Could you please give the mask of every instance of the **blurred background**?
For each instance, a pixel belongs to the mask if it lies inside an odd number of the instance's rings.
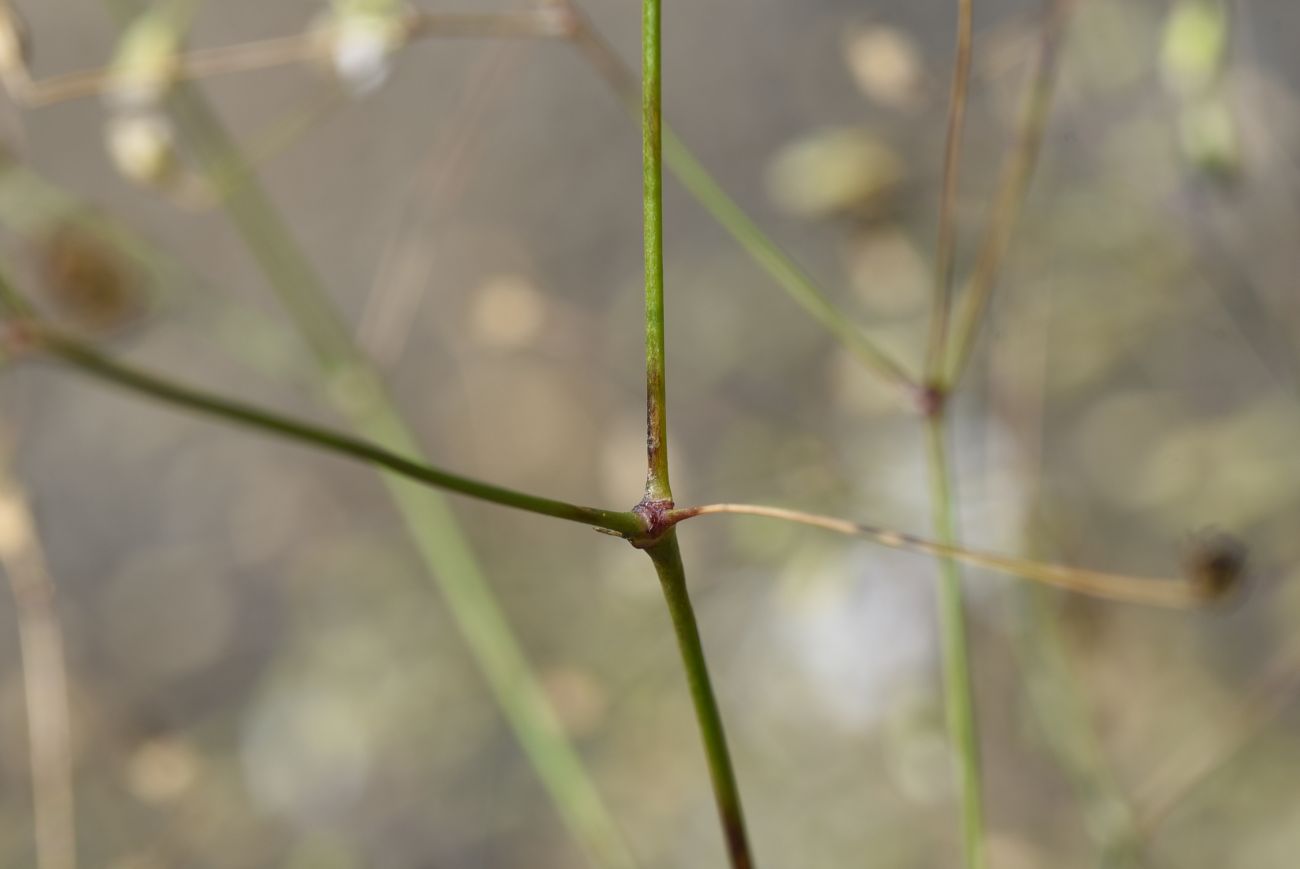
[[[463,536],[608,813],[641,867],[722,866],[721,838],[674,639],[653,571],[635,550],[584,528],[455,498],[454,519],[408,507],[409,527],[372,470],[127,396],[58,365],[22,362],[3,371],[0,555],[14,595],[0,605],[0,865],[68,869],[66,767],[72,774],[78,865],[112,869],[586,866],[587,857],[516,740],[431,568]],[[1205,527],[1233,532],[1250,548],[1251,589],[1230,606],[1206,612],[1158,612],[1045,591],[975,570],[966,572],[993,867],[1292,867],[1300,844],[1300,590],[1300,388],[1298,6],[1279,2],[1077,0],[1069,17],[1042,158],[954,416],[962,538],[981,548],[1152,576],[1173,575]],[[644,482],[639,131],[600,72],[563,38],[425,38],[395,50],[381,3],[235,0],[167,6],[159,26],[118,42],[135,3],[24,0],[32,89],[0,105],[0,217],[6,268],[47,315],[145,368],[297,415],[380,438],[375,389],[354,358],[320,365],[272,286],[321,284],[431,462],[484,479],[577,502],[630,508]],[[760,860],[765,867],[945,867],[959,864],[956,817],[937,666],[932,560],[759,519],[712,517],[682,527],[686,562]],[[915,371],[924,359],[955,9],[941,0],[765,0],[665,5],[665,115],[719,181],[820,282],[838,306]],[[671,178],[666,184],[670,454],[677,502],[752,501],[813,510],[928,534],[924,436],[911,407],[822,331]],[[958,213],[958,274],[969,273],[1014,133],[1049,3],[977,2],[974,75]],[[150,66],[176,38],[199,50],[311,31],[312,59],[206,78],[174,105],[151,91]],[[582,0],[593,29],[636,69],[639,12],[635,0]],[[42,80],[115,62],[115,76],[37,107]],[[501,12],[551,27],[525,3],[419,1],[423,13]],[[370,16],[355,39],[327,41],[323,14]],[[60,740],[63,648],[70,741]],[[196,99],[215,112],[240,151],[231,150]],[[14,52],[0,50],[13,96]]]

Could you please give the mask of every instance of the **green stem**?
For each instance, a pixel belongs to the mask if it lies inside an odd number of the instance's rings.
[[[428,487],[387,472],[382,476],[423,562],[440,589],[505,718],[568,829],[595,865],[620,869],[636,866],[630,849],[540,685],[446,499]],[[322,372],[326,396],[361,436],[402,455],[420,457],[418,441],[390,400],[379,377],[353,343],[350,332],[334,308],[323,283],[251,171],[226,191],[223,207],[316,358]],[[239,148],[196,89],[179,82],[169,106],[203,166],[224,167]],[[137,0],[106,0],[113,8],[135,14],[141,7]]]
[[[689,193],[769,276],[801,307],[869,368],[889,382],[905,388],[914,387],[915,380],[894,357],[878,346],[830,302],[826,294],[809,274],[786,252],[780,248],[726,192],[669,126],[665,125],[661,129],[663,158],[666,166]],[[575,6],[571,7],[575,17],[572,41],[588,63],[627,106],[638,106],[638,85],[635,77],[610,46]]]
[[[644,525],[634,513],[581,506],[500,487],[429,466],[357,438],[236,401],[191,388],[123,364],[76,341],[37,325],[23,324],[29,338],[40,348],[88,375],[160,401],[234,424],[368,463],[373,464],[420,483],[511,508],[598,527],[628,538],[644,532]]]
[[[646,501],[673,501],[668,469],[664,332],[664,282],[663,269],[662,142],[661,29],[659,0],[643,0],[642,41],[643,84],[641,105],[643,160],[643,232],[644,236],[646,369],[647,379],[647,466]]]
[[[648,470],[645,497],[637,509],[654,535],[673,506],[667,459],[664,324],[662,172],[661,0],[642,0],[642,115],[647,394],[647,448]],[[732,869],[750,869],[753,865],[738,788],[689,593],[675,530],[670,528],[646,548],[658,574],[676,634],[710,772],[710,777]]]
[[[735,869],[750,869],[754,864],[748,840],[741,800],[720,714],[710,679],[696,619],[689,595],[675,530],[671,530],[647,551],[656,568],[672,620],[684,666],[706,755],[717,807],[731,865]]]
[[[980,757],[960,570],[952,558],[940,558],[939,603],[946,718],[950,744],[955,760],[959,785],[963,864],[966,869],[984,869],[986,862]],[[957,545],[955,508],[943,413],[942,408],[925,416],[930,473],[933,519],[937,536],[941,543],[951,546]]]

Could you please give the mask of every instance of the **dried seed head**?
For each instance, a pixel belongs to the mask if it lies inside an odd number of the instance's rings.
[[[1242,587],[1246,575],[1247,549],[1241,541],[1230,535],[1210,528],[1192,536],[1185,561],[1186,572],[1201,598],[1207,601],[1221,601]]]
[[[39,241],[36,251],[42,280],[40,285],[57,308],[78,326],[94,333],[115,332],[136,318],[146,303],[140,289],[139,275],[119,255],[91,233],[73,224],[63,224],[53,228]]]

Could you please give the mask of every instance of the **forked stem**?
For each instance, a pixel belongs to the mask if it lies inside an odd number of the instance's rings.
[[[708,764],[715,800],[732,869],[751,869],[753,863],[740,796],[717,701],[714,694],[674,529],[659,531],[666,512],[673,508],[667,452],[663,274],[661,0],[642,0],[642,80],[641,113],[643,140],[643,189],[647,395],[647,480],[644,498],[636,509],[654,537],[643,547],[654,564],[673,623]]]
[[[886,382],[909,393],[917,388],[917,381],[895,357],[874,341],[835,307],[826,293],[803,267],[765,233],[748,213],[727,193],[668,124],[661,127],[664,164],[684,188],[739,245],[744,251],[789,297],[835,337],[839,343]],[[579,7],[570,0],[559,0],[571,17],[569,39],[587,63],[629,109],[637,107],[639,90],[636,78],[608,42],[593,26]]]

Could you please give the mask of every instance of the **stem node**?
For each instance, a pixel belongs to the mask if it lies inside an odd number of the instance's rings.
[[[646,550],[656,545],[661,539],[677,522],[678,518],[674,513],[675,504],[671,498],[654,498],[647,494],[630,512],[643,522],[644,532],[628,539],[632,546],[639,549]]]

